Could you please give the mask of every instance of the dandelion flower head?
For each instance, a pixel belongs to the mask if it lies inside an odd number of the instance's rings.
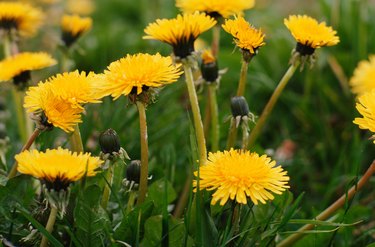
[[[85,109],[77,107],[70,102],[63,99],[58,95],[55,94],[50,83],[44,83],[40,82],[37,86],[30,87],[26,93],[24,101],[24,106],[27,110],[28,113],[32,113],[40,117],[40,121],[43,126],[51,127],[52,126],[60,128],[66,132],[70,132],[74,131],[74,126],[77,124],[82,122],[81,115]]]
[[[190,55],[194,50],[194,42],[198,37],[202,33],[206,31],[215,25],[216,21],[212,18],[203,13],[196,12],[192,14],[187,14],[179,15],[173,19],[159,19],[155,22],[148,25],[144,30],[147,35],[142,38],[147,39],[153,39],[161,41],[169,44],[173,47],[173,51],[175,56],[180,58],[184,58]]]
[[[93,157],[88,153],[79,153],[81,154],[73,153],[66,149],[60,147],[57,149],[48,149],[44,152],[40,152],[37,150],[25,151],[15,156],[18,163],[18,170],[20,173],[27,174],[44,181],[48,189],[53,189],[57,190],[66,188],[70,183],[78,180],[85,176],[92,176],[96,175],[96,170],[103,162],[97,157]]]
[[[354,73],[351,79],[350,78],[350,83],[353,93],[358,94],[356,95],[361,95],[367,92],[369,92],[375,89],[375,55],[371,55],[368,61],[366,60],[360,62],[354,71]]]
[[[0,3],[0,29],[7,31],[16,30],[21,36],[28,37],[34,35],[42,23],[44,16],[42,12],[38,9],[33,7],[26,3],[5,1]]]
[[[103,84],[101,89],[105,95],[111,95],[115,100],[122,95],[136,94],[137,96],[150,87],[155,88],[160,87],[175,82],[183,72],[180,70],[181,64],[174,65],[171,57],[164,57],[159,54],[154,55],[139,53],[134,55],[128,55],[116,61],[112,62],[104,73],[106,79]]]
[[[244,10],[252,8],[255,4],[255,0],[234,0],[230,1],[224,0],[204,0],[206,1],[198,0],[177,0],[175,5],[183,11],[188,13],[192,13],[196,11],[204,12],[213,17],[220,16],[226,18],[230,17],[229,16],[237,14],[237,15],[241,14]]]
[[[362,116],[361,118],[355,118],[353,122],[354,123],[358,125],[360,129],[367,129],[374,133],[375,133],[375,90],[373,90],[369,92],[361,95],[358,99],[358,104],[357,102],[356,107],[358,111]],[[374,142],[375,144],[375,139]]]
[[[300,55],[309,55],[313,54],[314,50],[321,47],[326,46],[332,46],[338,44],[340,40],[338,36],[336,36],[336,32],[331,26],[327,26],[325,22],[318,23],[318,21],[306,15],[291,15],[288,19],[284,19],[284,23],[289,30],[297,42],[297,46],[296,50],[302,54]]]
[[[0,81],[7,81],[13,79],[17,80],[17,77],[21,75],[22,73],[27,72],[32,70],[36,70],[48,67],[57,64],[56,60],[54,59],[48,54],[44,52],[34,52],[36,53],[28,52],[24,52],[7,58],[0,62]]]
[[[88,17],[81,17],[77,15],[64,15],[62,18],[61,24],[62,32],[62,38],[67,47],[71,46],[81,35],[87,32],[91,29],[92,25],[92,19]]]
[[[274,200],[274,194],[280,194],[288,188],[289,177],[287,176],[287,172],[283,170],[281,166],[276,166],[276,162],[265,155],[260,156],[256,153],[251,153],[248,151],[234,150],[232,149],[229,151],[210,153],[206,164],[199,167],[199,189],[206,189],[215,191],[212,196],[211,204],[215,204],[219,201],[222,206],[230,199],[242,204],[247,204],[247,196],[256,206],[260,202],[265,204],[267,200]],[[193,182],[194,187],[198,187],[198,181]],[[195,176],[198,176],[198,172],[195,172]]]
[[[222,26],[224,30],[232,35],[234,39],[235,43],[238,47],[251,53],[251,54],[255,54],[257,49],[265,44],[264,40],[265,34],[262,33],[262,31],[255,28],[242,17],[237,17],[232,20],[228,19]]]

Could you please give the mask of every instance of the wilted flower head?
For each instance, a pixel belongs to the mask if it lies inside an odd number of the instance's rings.
[[[367,92],[369,92],[375,89],[375,55],[371,55],[368,61],[366,60],[359,62],[350,81],[350,83],[353,93],[358,94],[356,95],[361,95]]]
[[[36,31],[42,23],[43,18],[43,14],[40,10],[35,8],[30,5],[25,3],[15,2],[10,2],[4,1],[6,2],[0,2],[0,29],[7,32],[16,31],[18,35],[25,36],[31,36],[36,33]]]
[[[211,204],[215,204],[220,200],[220,205],[224,205],[229,199],[242,204],[247,204],[247,196],[256,206],[260,200],[264,205],[267,200],[273,200],[275,196],[271,193],[280,194],[288,188],[288,184],[289,178],[286,171],[283,170],[281,166],[276,166],[276,162],[265,155],[260,156],[256,153],[250,153],[249,151],[235,150],[232,149],[229,151],[210,153],[206,164],[199,167],[199,189],[214,190],[212,198]],[[198,181],[193,182],[194,187],[198,187]],[[198,176],[198,172],[194,172],[195,176]]]
[[[198,0],[177,0],[175,5],[183,11],[188,13],[192,13],[196,11],[204,12],[213,17],[222,17],[227,18],[231,15],[240,14],[245,10],[253,7],[255,3],[255,0],[234,0],[230,1],[224,0],[204,0],[206,1]]]
[[[226,20],[222,26],[224,30],[232,35],[234,39],[235,44],[243,51],[249,53],[250,57],[256,54],[257,49],[265,44],[264,40],[265,34],[262,33],[262,31],[255,28],[242,17],[237,17],[233,20]]]
[[[149,24],[144,30],[147,35],[142,38],[147,39],[155,39],[170,44],[173,48],[174,55],[182,59],[190,55],[194,50],[194,42],[198,37],[202,33],[206,31],[215,25],[216,21],[212,18],[203,13],[196,12],[193,14],[187,14],[179,15],[173,19],[157,19],[156,22]]]
[[[92,23],[92,19],[88,17],[81,17],[77,15],[64,15],[62,18],[61,24],[62,34],[62,39],[66,46],[68,47],[72,45],[76,40],[91,29]]]
[[[358,125],[360,129],[367,129],[374,133],[375,133],[375,90],[362,94],[358,99],[358,103],[356,105],[358,112],[364,117],[360,118],[355,118],[353,122],[354,123]],[[375,139],[374,142],[375,144]]]
[[[180,69],[181,65],[174,65],[170,57],[164,57],[159,54],[152,55],[148,54],[139,53],[134,55],[129,55],[116,61],[112,62],[104,73],[106,79],[101,88],[102,92],[107,95],[111,95],[115,99],[119,98],[122,95],[130,95],[128,94],[138,95],[146,91],[150,88],[157,88],[175,82],[183,72]]]
[[[15,84],[18,85],[26,83],[29,79],[29,72],[32,70],[36,70],[48,67],[56,64],[56,60],[54,59],[48,54],[44,52],[34,52],[36,53],[28,52],[24,52],[7,58],[0,62],[0,81],[7,81],[13,79]]]
[[[333,30],[331,26],[326,26],[325,22],[318,23],[318,21],[306,15],[291,15],[288,19],[284,19],[284,23],[290,31],[293,36],[297,42],[296,52],[297,52],[302,56],[308,55],[312,55],[315,49],[325,46],[331,46],[336,45],[339,41],[339,37],[335,35],[337,32]]]

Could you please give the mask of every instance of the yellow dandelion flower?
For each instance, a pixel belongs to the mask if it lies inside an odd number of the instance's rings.
[[[90,15],[95,10],[95,6],[92,0],[67,0],[66,6],[67,12],[74,14],[81,15]]]
[[[98,172],[94,171],[104,162],[97,157],[92,157],[90,153],[79,153],[81,154],[73,153],[66,149],[60,147],[57,149],[48,149],[44,152],[40,152],[37,150],[25,151],[15,156],[18,163],[18,172],[29,175],[44,181],[46,184],[47,189],[53,189],[57,191],[61,189],[65,189],[70,183],[78,180],[85,176],[94,176]]]
[[[211,50],[207,49],[203,51],[202,56],[202,62],[205,64],[212,63],[216,62],[216,58],[213,55]]]
[[[28,52],[24,52],[7,58],[0,62],[0,81],[6,81],[14,79],[15,83],[20,82],[26,82],[22,81],[23,77],[23,73],[27,73],[32,70],[36,70],[48,67],[56,64],[56,60],[54,59],[48,54],[44,52],[34,52],[36,53]]]
[[[142,38],[147,39],[155,39],[172,45],[175,57],[184,58],[190,55],[194,50],[194,42],[198,37],[202,33],[206,31],[215,25],[216,21],[212,18],[203,13],[197,13],[191,14],[187,14],[179,15],[173,19],[159,19],[155,22],[148,25],[144,30],[147,35]]]
[[[86,74],[86,72],[81,72],[81,73],[77,70],[73,72],[65,72],[62,74],[58,74],[54,76],[47,79],[46,83],[52,84],[51,90],[53,90],[54,94],[60,97],[64,100],[71,103],[77,107],[81,107],[82,104],[91,103],[100,103],[100,100],[104,95],[100,89],[99,91],[99,85],[102,83],[103,77],[92,72]]]
[[[365,60],[360,62],[354,71],[354,73],[351,79],[350,80],[350,84],[352,88],[353,93],[358,94],[356,95],[361,95],[374,89],[375,89],[375,55],[371,55],[368,61]]]
[[[265,155],[260,156],[256,153],[251,153],[248,151],[234,150],[232,149],[229,151],[210,153],[206,165],[200,166],[199,177],[199,189],[215,190],[212,196],[211,204],[215,204],[220,200],[220,205],[224,205],[229,200],[235,200],[239,203],[243,204],[247,204],[247,197],[249,197],[256,206],[259,201],[264,204],[268,200],[273,200],[275,196],[271,193],[280,194],[289,187],[287,184],[289,180],[287,172],[283,170],[281,166],[276,166],[276,162]],[[194,181],[194,187],[197,187],[197,181]],[[198,176],[198,172],[195,172],[195,176]]]
[[[82,123],[81,116],[82,111],[83,113],[83,108],[80,108],[73,105],[70,102],[63,99],[59,96],[54,94],[51,84],[45,83],[40,83],[36,86],[30,87],[26,93],[24,100],[24,106],[27,110],[27,112],[32,113],[39,115],[41,124],[44,126],[49,127],[54,126],[60,128],[66,132],[70,132],[74,131],[74,126],[78,123]]]
[[[198,0],[176,0],[176,6],[185,12],[190,13],[197,11],[204,12],[213,17],[218,17],[223,16],[221,17],[227,18],[232,15],[240,15],[245,10],[254,7],[255,0],[234,0],[230,1],[224,0],[204,0],[206,1]]]
[[[77,15],[64,15],[62,18],[61,24],[62,32],[62,38],[66,46],[70,46],[83,34],[87,32],[91,29],[92,25],[92,19],[88,17],[81,17]]]
[[[237,17],[233,20],[226,20],[222,26],[225,31],[231,34],[234,38],[235,43],[238,47],[251,53],[251,54],[255,54],[257,49],[265,44],[264,40],[265,34],[262,33],[262,31],[255,28],[242,17]]]
[[[337,31],[334,31],[332,27],[326,26],[325,22],[318,23],[318,21],[306,15],[291,15],[288,19],[284,19],[284,23],[290,31],[292,35],[295,39],[297,43],[296,51],[303,55],[309,55],[313,54],[314,50],[321,47],[326,46],[331,46],[336,45],[340,41],[338,36],[336,36]]]
[[[358,111],[363,117],[361,118],[355,118],[353,122],[354,123],[358,125],[360,129],[367,129],[374,133],[375,133],[375,90],[371,91],[361,95],[358,99],[358,104],[357,102],[356,107]],[[375,139],[374,142],[375,144]]]
[[[164,86],[164,85],[172,83],[176,81],[182,73],[180,70],[181,64],[175,65],[170,57],[164,57],[159,54],[154,55],[138,53],[140,54],[129,55],[116,61],[112,62],[104,73],[106,79],[103,84],[102,87],[103,92],[107,95],[111,95],[115,99],[119,98],[122,95],[136,94],[139,95],[144,91],[151,87],[155,88]]]
[[[9,31],[13,29],[17,31],[21,36],[31,36],[36,33],[37,30],[42,23],[43,19],[43,14],[40,10],[35,8],[30,5],[25,3],[9,2],[0,2],[0,29],[5,29],[3,30]]]

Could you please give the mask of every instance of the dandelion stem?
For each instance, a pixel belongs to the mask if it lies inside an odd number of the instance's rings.
[[[260,117],[257,122],[256,126],[254,128],[251,132],[249,137],[248,146],[249,147],[251,148],[254,143],[259,135],[275,105],[280,95],[287,84],[295,72],[299,65],[299,62],[295,62],[297,63],[292,64],[284,75],[275,89],[271,97],[265,107]]]
[[[233,117],[231,120],[231,122],[229,132],[226,148],[228,150],[233,147],[234,147],[237,136],[237,132],[236,121]]]
[[[345,203],[352,199],[357,192],[368,182],[371,177],[375,172],[375,160],[374,160],[363,176],[356,185],[352,186],[352,188],[343,195],[326,209],[317,216],[316,215],[315,220],[324,221],[333,214],[339,209],[345,205]],[[284,247],[291,246],[300,239],[307,235],[303,233],[314,228],[314,224],[307,224],[297,230],[297,232],[291,235],[287,238],[280,242],[276,247]]]
[[[53,228],[56,218],[58,210],[57,209],[55,206],[51,206],[51,209],[49,217],[45,229],[46,227],[47,232],[52,233]],[[40,247],[44,247],[48,246],[48,240],[43,234],[42,240],[40,246]]]
[[[202,122],[200,112],[195,86],[194,84],[192,71],[190,66],[188,63],[184,63],[184,69],[189,96],[191,106],[192,110],[195,130],[198,145],[199,155],[199,160],[201,165],[205,164],[207,157],[206,144]]]
[[[28,140],[22,148],[20,152],[20,153],[24,151],[29,149],[32,145],[37,137],[39,136],[40,132],[40,131],[37,127],[29,138]],[[17,173],[17,169],[18,165],[17,161],[15,161],[11,169],[11,170],[8,175],[8,179],[14,178]]]
[[[106,172],[106,176],[105,177],[106,181],[103,192],[101,203],[102,208],[105,209],[107,208],[108,202],[110,197],[112,184],[113,182],[114,164],[109,160],[107,160],[105,166],[109,167],[108,168]]]
[[[80,130],[78,125],[77,123],[74,127],[74,131],[73,132],[69,137],[70,144],[71,146],[71,150],[74,152],[80,153],[84,151],[82,142]]]
[[[139,193],[137,202],[137,206],[144,202],[146,196],[148,183],[148,138],[147,129],[146,114],[145,107],[144,103],[140,101],[136,101],[137,109],[138,107],[140,125],[140,129],[141,151],[141,172],[139,188]]]
[[[12,94],[15,107],[18,125],[19,132],[22,142],[26,142],[27,140],[27,128],[25,120],[25,115],[26,115],[23,108],[23,96],[24,92],[22,91],[17,90],[14,86],[12,89]]]
[[[180,218],[183,213],[187,202],[189,198],[189,194],[192,182],[192,174],[189,170],[189,173],[184,185],[183,189],[180,196],[175,208],[173,215],[176,218]]]
[[[243,150],[247,150],[248,144],[247,146],[248,142],[249,134],[247,123],[248,125],[247,121],[241,123],[242,131],[242,148]]]
[[[248,66],[249,63],[243,59],[242,62],[240,74],[240,77],[237,92],[237,96],[244,96],[246,85],[247,78]]]
[[[211,127],[212,125],[211,134],[211,151],[216,152],[219,148],[219,138],[220,132],[218,120],[218,111],[217,98],[216,93],[217,87],[216,83],[211,83],[209,86],[209,92],[210,96],[209,98],[210,100],[209,105],[210,103],[211,121]]]
[[[129,193],[129,196],[126,209],[126,214],[130,213],[130,212],[133,208],[136,197],[136,193],[135,192],[131,190]]]
[[[220,24],[217,24],[213,27],[212,32],[213,30],[212,42],[211,46],[212,54],[215,58],[216,57],[218,56],[220,40],[220,31],[221,29]]]

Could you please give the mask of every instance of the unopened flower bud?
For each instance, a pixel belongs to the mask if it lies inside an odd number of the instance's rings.
[[[119,136],[117,135],[116,131],[112,129],[108,129],[100,134],[99,140],[100,148],[101,146],[101,151],[106,154],[118,153],[119,152],[121,147],[120,144]]]
[[[128,166],[127,165],[126,174],[126,180],[128,180],[130,182],[134,182],[137,184],[139,184],[140,180],[141,167],[141,163],[140,160],[132,160]]]
[[[249,115],[250,111],[249,112],[249,107],[245,98],[246,97],[240,96],[236,96],[231,99],[231,109],[233,117],[235,118],[238,116],[242,117],[247,116]]]
[[[203,79],[208,82],[212,82],[216,81],[219,75],[218,67],[217,62],[215,58],[209,50],[205,50],[202,54],[201,74]]]

